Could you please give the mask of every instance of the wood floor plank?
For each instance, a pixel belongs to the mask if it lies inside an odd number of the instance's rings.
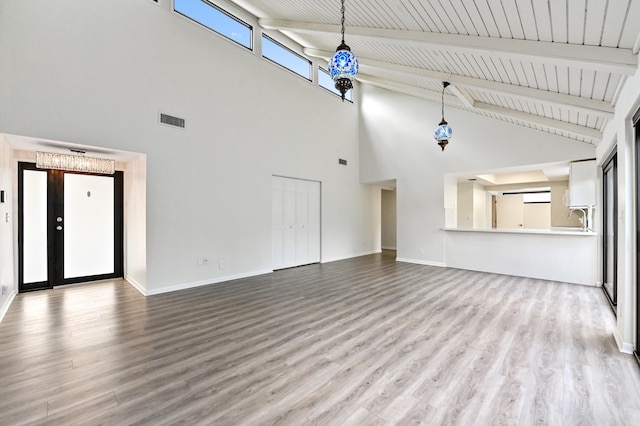
[[[145,298],[123,281],[109,281],[18,295],[0,325],[0,424],[202,425],[468,425],[473,424],[640,425],[640,370],[631,356],[619,353],[612,335],[615,320],[601,289],[540,280],[394,262],[395,252],[384,253],[317,265],[310,265],[265,275]]]

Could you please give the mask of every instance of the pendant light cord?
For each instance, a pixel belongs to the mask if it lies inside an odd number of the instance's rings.
[[[443,85],[441,101],[442,109],[442,121],[445,121],[444,116],[444,95],[446,88],[451,84],[447,81],[443,81]]]
[[[341,3],[341,15],[342,13],[341,22],[341,28],[342,44],[345,44],[344,36],[345,32],[345,0],[342,0]]]
[[[442,95],[441,99],[442,115],[442,121],[444,121],[444,94],[446,87],[447,86],[443,84]]]

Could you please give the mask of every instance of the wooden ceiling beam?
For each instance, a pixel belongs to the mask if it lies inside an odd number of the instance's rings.
[[[418,76],[437,81],[448,81],[459,88],[471,88],[501,95],[507,95],[519,98],[548,103],[560,107],[568,107],[576,111],[590,115],[594,115],[606,119],[612,119],[614,115],[614,107],[608,102],[538,89],[470,77],[450,74],[431,70],[383,62],[360,57],[358,59],[361,70],[375,76],[377,70],[401,74]],[[334,53],[332,52],[308,48],[304,48],[304,53],[310,56],[327,59]]]
[[[548,129],[565,133],[590,140],[594,144],[601,140],[602,134],[599,130],[579,125],[502,107],[481,102],[473,101],[473,109],[478,112],[492,114],[542,127]],[[415,87],[360,73],[357,79],[363,83],[389,90],[439,103],[441,100],[441,92],[436,92]],[[460,101],[457,96],[445,94],[445,104],[452,105],[468,109],[467,102]]]
[[[527,40],[414,31],[347,26],[347,38],[358,37],[394,44],[419,45],[439,50],[469,51],[487,56],[509,57],[520,60],[544,63],[545,64],[566,66],[625,75],[632,75],[638,70],[638,56],[632,49],[628,49]],[[321,33],[340,34],[340,25],[314,23],[274,19],[259,19],[259,25],[266,29],[307,34]]]

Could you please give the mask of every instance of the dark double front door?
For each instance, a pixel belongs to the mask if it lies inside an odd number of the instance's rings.
[[[123,172],[117,172],[113,175],[100,175],[40,169],[31,163],[19,163],[19,288],[21,292],[50,288],[54,286],[123,276]]]

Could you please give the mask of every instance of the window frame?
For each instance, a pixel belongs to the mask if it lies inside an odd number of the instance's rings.
[[[176,0],[172,0],[172,6],[173,12],[209,31],[235,44],[252,52],[255,52],[255,32],[256,26],[248,22],[236,14],[209,0],[197,0],[240,24],[249,30],[248,41],[249,46],[246,45],[237,40],[230,37],[214,28],[211,27],[176,9]]]
[[[300,77],[309,82],[313,82],[313,61],[305,56],[304,54],[297,52],[293,49],[273,36],[262,31],[260,38],[260,56],[267,61]],[[277,46],[308,63],[309,68],[308,71],[308,77],[303,75],[271,58],[265,56],[264,47],[264,39],[268,40]]]

